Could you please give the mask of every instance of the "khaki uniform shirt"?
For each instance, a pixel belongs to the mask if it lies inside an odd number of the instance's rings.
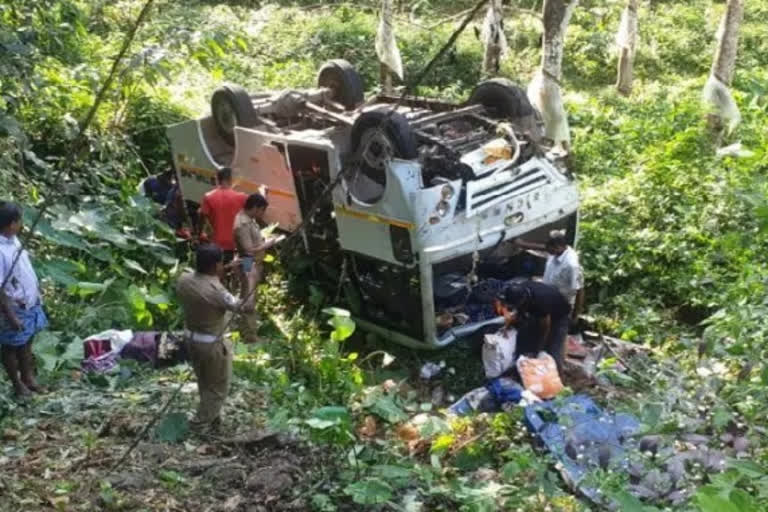
[[[226,289],[217,277],[195,272],[187,272],[180,277],[177,283],[176,290],[184,312],[186,328],[192,332],[217,336],[221,336],[231,313],[228,312],[237,310],[239,303]]]
[[[260,227],[257,221],[246,214],[244,210],[240,210],[235,219],[234,226],[235,241],[239,255],[253,255],[255,263],[263,262],[265,251],[254,252],[253,249],[263,244],[264,242]]]

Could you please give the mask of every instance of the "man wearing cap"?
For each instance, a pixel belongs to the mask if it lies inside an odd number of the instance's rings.
[[[508,311],[505,315],[505,329],[514,324],[519,325],[517,353],[537,353],[543,349],[554,358],[561,376],[564,358],[564,351],[569,322],[570,307],[567,301],[557,288],[549,284],[533,281],[529,281],[524,283],[512,285],[505,290],[502,299]]]
[[[220,281],[219,276],[223,270],[223,254],[221,249],[213,243],[199,246],[196,252],[195,271],[183,274],[178,280],[176,290],[183,309],[185,321],[185,336],[189,357],[198,382],[199,403],[193,425],[201,429],[216,428],[220,422],[220,412],[229,390],[232,370],[232,346],[223,336],[232,312],[238,311],[241,305],[226,289]]]
[[[569,246],[563,232],[552,230],[546,244],[539,244],[518,239],[514,242],[517,247],[537,251],[546,251],[547,259],[542,282],[556,287],[569,303],[571,322],[575,322],[583,307],[584,297],[584,285],[583,270],[580,264],[578,255],[574,249]]]

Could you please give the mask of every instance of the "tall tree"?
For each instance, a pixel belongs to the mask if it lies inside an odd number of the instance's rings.
[[[578,0],[544,0],[543,9],[543,22],[544,30],[542,48],[542,59],[541,66],[529,85],[528,92],[529,99],[541,114],[545,125],[545,137],[552,140],[555,146],[560,146],[567,150],[570,145],[570,134],[566,112],[563,106],[561,89],[562,65],[566,31],[574,10],[578,4]]]
[[[626,5],[622,13],[620,24],[616,39],[618,51],[618,63],[617,82],[616,86],[619,93],[628,96],[631,94],[633,82],[633,63],[637,44],[638,30],[638,16],[637,12],[638,4],[638,0],[627,0]]]
[[[392,20],[392,0],[382,0],[381,6],[379,23],[375,41],[375,49],[380,62],[380,72],[383,92],[391,92],[392,88],[392,74],[396,74],[401,81],[403,77],[402,61],[397,45]]]
[[[738,44],[740,26],[743,19],[744,9],[743,0],[728,0],[717,34],[717,46],[709,78],[704,88],[703,99],[711,109],[709,116],[712,127],[718,130],[726,123],[731,129],[737,125],[742,117],[729,89],[734,74]]]
[[[501,0],[491,0],[482,26],[481,37],[484,47],[484,55],[482,69],[483,76],[493,76],[498,75],[500,68],[500,61],[508,52],[508,47],[503,27],[503,10]]]

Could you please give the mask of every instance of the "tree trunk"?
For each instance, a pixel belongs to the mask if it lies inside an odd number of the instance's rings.
[[[382,0],[381,7],[379,24],[375,41],[375,49],[380,62],[380,74],[382,90],[385,92],[391,92],[393,75],[397,75],[402,81],[403,73],[401,57],[396,43],[392,19],[392,0]]]
[[[633,64],[637,43],[638,23],[637,8],[638,0],[627,0],[626,6],[622,14],[619,30],[617,34],[618,60],[618,74],[616,87],[618,92],[626,96],[630,95],[632,90],[633,76]]]
[[[734,73],[738,44],[739,31],[744,11],[743,0],[728,0],[725,12],[723,16],[716,36],[718,43],[709,78],[704,88],[703,99],[711,110],[708,116],[710,127],[715,131],[721,131],[726,124],[732,130],[740,121],[740,113],[729,89]]]
[[[380,80],[382,91],[387,94],[393,93],[393,87],[392,72],[386,64],[380,61]]]
[[[562,73],[562,63],[566,30],[578,0],[572,0],[568,3],[564,0],[545,0],[543,7],[543,20],[544,30],[541,67],[529,85],[528,92],[529,99],[541,114],[545,125],[545,137],[552,140],[553,144],[567,150],[570,144],[570,137],[567,116],[563,106],[560,85]]]
[[[738,44],[740,26],[743,18],[744,8],[742,0],[729,0],[719,28],[717,37],[718,43],[711,71],[714,76],[726,86],[730,86],[733,76],[735,66]]]
[[[499,74],[500,68],[500,61],[507,51],[507,45],[505,35],[503,29],[503,13],[501,0],[492,0],[489,6],[482,28],[482,39],[484,46],[484,55],[482,69],[483,76],[495,76]]]

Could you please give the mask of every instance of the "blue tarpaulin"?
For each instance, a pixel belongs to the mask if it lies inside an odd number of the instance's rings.
[[[547,449],[562,465],[561,473],[569,485],[594,501],[600,501],[595,489],[584,480],[588,473],[598,468],[628,470],[627,452],[635,449],[636,443],[632,437],[640,428],[640,422],[632,415],[620,413],[613,414],[605,412],[586,395],[575,395],[570,397],[533,404],[525,407],[525,422],[530,431],[539,438]]]

